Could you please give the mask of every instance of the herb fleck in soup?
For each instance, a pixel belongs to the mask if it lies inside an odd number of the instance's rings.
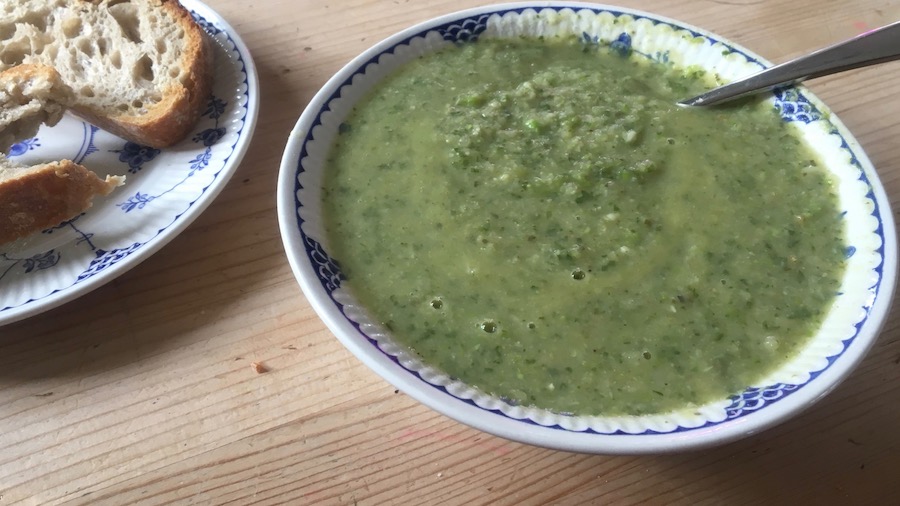
[[[356,298],[404,345],[451,376],[514,403],[577,414],[644,414],[683,409],[737,393],[791,358],[816,330],[834,298],[844,266],[844,230],[829,177],[787,124],[764,102],[707,110],[676,107],[675,101],[703,89],[702,79],[691,73],[570,40],[485,39],[421,57],[381,83],[345,121],[328,160],[324,205],[329,244]]]

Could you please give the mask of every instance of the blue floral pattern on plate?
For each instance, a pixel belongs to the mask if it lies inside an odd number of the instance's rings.
[[[236,169],[247,148],[255,126],[259,97],[255,68],[245,45],[231,27],[209,7],[196,0],[182,0],[183,4],[211,38],[215,61],[213,91],[202,118],[189,138],[174,148],[160,150],[125,141],[67,114],[56,127],[41,129],[38,138],[15,145],[10,154],[26,162],[67,157],[101,174],[109,173],[127,176],[125,185],[106,197],[95,199],[94,206],[80,216],[13,244],[0,247],[0,325],[42,312],[99,286],[145,258],[171,239],[200,213],[222,189]]]
[[[183,179],[157,194],[150,194],[137,192],[125,201],[115,205],[127,213],[136,210],[144,209],[149,203],[171,192],[183,184],[198,171],[207,167],[211,161],[213,152],[212,147],[228,133],[225,128],[219,126],[219,119],[226,109],[228,102],[212,96],[202,117],[214,120],[212,126],[199,132],[192,137],[192,141],[201,144],[205,148],[193,158],[187,162],[190,170],[185,174]],[[124,148],[118,151],[120,160],[129,164],[129,172],[136,173],[144,163],[153,159],[161,152],[157,149],[141,146],[127,141]]]
[[[808,123],[822,119],[822,115],[815,106],[794,87],[777,88],[772,91],[775,98],[775,106],[785,121],[796,121]]]
[[[113,152],[118,153],[118,160],[127,164],[129,173],[134,174],[141,170],[144,164],[151,161],[162,152],[161,150],[147,146],[143,146],[130,141],[126,141],[124,147],[120,150],[113,150]]]
[[[16,143],[11,146],[7,155],[10,157],[20,156],[36,148],[40,147],[40,140],[37,138],[32,138]]]

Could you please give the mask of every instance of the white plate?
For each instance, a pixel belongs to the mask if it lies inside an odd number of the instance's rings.
[[[86,166],[102,177],[107,174],[126,175],[126,183],[106,197],[95,199],[93,207],[78,217],[23,240],[0,248],[0,325],[32,316],[72,300],[110,281],[147,258],[185,229],[215,198],[234,173],[247,149],[256,123],[259,97],[257,75],[248,49],[231,26],[205,4],[195,0],[181,1],[212,39],[215,59],[213,93],[206,111],[190,136],[180,144],[161,150],[143,147],[123,140],[69,115],[53,128],[41,128],[36,138],[14,145],[10,152],[10,159],[27,164],[68,158]]]

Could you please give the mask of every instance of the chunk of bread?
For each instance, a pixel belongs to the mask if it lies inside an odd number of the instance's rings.
[[[205,34],[181,5],[175,0],[0,0],[0,71],[26,63],[41,64],[55,68],[74,93],[72,111],[99,127],[136,143],[159,148],[175,144],[186,137],[198,120],[211,92],[212,74],[212,54]]]
[[[42,124],[53,126],[60,121],[68,105],[75,99],[71,89],[63,83],[60,76],[53,68],[41,65],[23,64],[0,73],[0,152],[7,153],[13,144],[34,137]]]
[[[28,167],[20,166],[0,154],[0,244],[10,242],[46,228],[52,227],[76,216],[90,207],[92,199],[98,195],[106,195],[122,183],[123,178],[109,175],[104,181],[82,166],[68,160],[37,165]]]
[[[107,194],[125,180],[121,177],[109,176],[103,180],[86,168],[68,160],[22,167],[0,154],[0,245],[15,240],[70,219],[89,208],[94,197]],[[5,152],[15,143],[35,136],[42,122],[52,125],[58,122],[64,113],[66,106],[73,98],[71,90],[62,82],[58,73],[52,68],[39,65],[23,64],[0,73],[0,148]]]

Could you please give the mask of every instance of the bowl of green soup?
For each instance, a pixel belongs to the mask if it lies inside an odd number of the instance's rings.
[[[757,55],[702,29],[643,12],[594,4],[538,2],[489,6],[444,16],[402,31],[372,47],[338,72],[311,101],[291,134],[281,166],[278,195],[281,232],[292,268],[309,302],[340,341],[379,375],[417,400],[461,422],[505,438],[563,450],[602,453],[643,453],[676,451],[728,442],[761,431],[811,406],[850,373],[874,342],[888,312],[896,277],[896,238],[889,204],[877,174],[856,140],[822,102],[802,87],[789,87],[732,105],[707,109],[678,107],[676,101],[770,65]]]

